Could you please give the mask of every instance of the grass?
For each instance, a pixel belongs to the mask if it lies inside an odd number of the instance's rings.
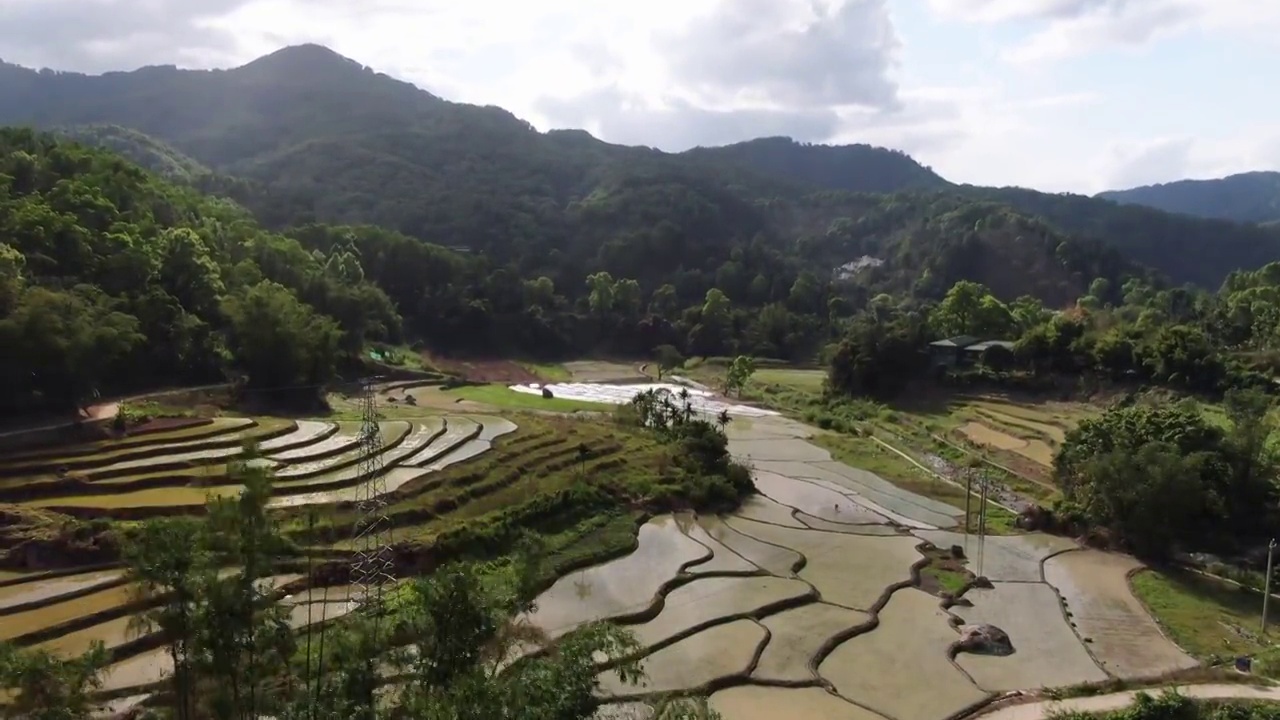
[[[1180,647],[1199,659],[1211,662],[1241,655],[1252,655],[1272,648],[1271,638],[1280,637],[1274,628],[1265,638],[1260,634],[1262,595],[1257,593],[1188,571],[1175,569],[1153,569],[1136,574],[1131,581],[1134,592],[1165,631]]]
[[[550,363],[520,362],[518,364],[527,371],[537,376],[547,383],[570,382],[572,375],[563,365]]]
[[[544,398],[539,395],[517,392],[503,385],[492,385],[469,386],[440,392],[445,397],[454,397],[503,409],[524,410],[538,410],[568,413],[578,411],[599,412],[612,410],[612,404],[591,402],[559,398]]]
[[[826,377],[826,372],[822,370],[806,369],[760,368],[752,375],[751,385],[777,386],[795,391],[818,393],[822,391]]]

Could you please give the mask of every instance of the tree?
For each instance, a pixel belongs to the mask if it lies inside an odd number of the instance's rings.
[[[739,355],[731,363],[726,376],[725,389],[726,394],[735,393],[740,396],[743,389],[755,371],[755,361],[751,356]]]
[[[654,351],[658,373],[658,380],[661,380],[664,374],[683,366],[685,359],[678,349],[670,345],[659,345]]]
[[[95,708],[90,700],[90,694],[101,686],[101,672],[106,667],[109,657],[102,643],[98,640],[85,655],[65,661],[42,649],[20,649],[8,643],[0,643],[0,683],[12,693],[5,709],[5,716],[32,720],[85,720],[95,716]]]
[[[332,319],[319,315],[305,305],[290,291],[278,283],[263,281],[243,294],[228,301],[225,310],[231,322],[232,346],[236,362],[248,373],[251,387],[284,387],[319,384],[328,381],[333,375],[340,335],[340,331]]]
[[[964,335],[1001,337],[1008,333],[1015,320],[1007,307],[993,296],[985,286],[972,281],[961,281],[954,285],[930,315],[929,322],[936,332],[947,337]]]
[[[1212,462],[1212,453],[1194,453],[1186,456],[1174,444],[1158,442],[1142,444],[1136,451],[1118,450],[1091,457],[1081,469],[1081,482],[1074,487],[1071,499],[1079,506],[1092,525],[1112,529],[1138,556],[1159,559],[1167,558],[1181,542],[1194,537],[1190,532],[1203,520],[1213,498],[1205,487],[1201,475],[1205,464]]]
[[[171,678],[175,702],[176,717],[181,720],[192,717],[195,686],[194,668],[198,651],[198,618],[203,593],[212,583],[216,567],[209,550],[204,524],[193,517],[154,518],[143,523],[125,546],[124,555],[130,580],[137,589],[139,599],[152,607],[138,616],[139,628],[142,632],[158,632],[168,639],[168,649],[174,670]]]

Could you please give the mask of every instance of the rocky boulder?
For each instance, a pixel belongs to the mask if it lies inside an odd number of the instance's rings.
[[[956,652],[966,652],[976,654],[1006,656],[1013,653],[1014,649],[1006,632],[996,626],[988,624],[971,624],[959,626],[960,637],[955,646]]]

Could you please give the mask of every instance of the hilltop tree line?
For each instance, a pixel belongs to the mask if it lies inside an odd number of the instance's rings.
[[[1011,372],[1035,388],[1039,379],[1092,377],[1111,382],[1142,382],[1215,397],[1233,388],[1273,389],[1269,378],[1280,369],[1280,264],[1274,263],[1257,270],[1232,273],[1217,294],[1190,288],[1161,288],[1136,277],[1117,287],[1104,278],[1094,279],[1085,294],[1066,310],[1051,309],[1030,295],[1005,303],[979,282],[959,281],[936,303],[886,295],[877,296],[843,326],[844,334],[830,352],[830,386],[836,394],[889,398],[933,372],[927,344],[935,340],[964,336],[1013,342],[1012,350],[991,346],[978,359],[978,369],[993,378],[1009,380]]]

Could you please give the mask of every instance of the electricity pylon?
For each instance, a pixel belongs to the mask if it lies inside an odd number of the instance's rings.
[[[362,404],[363,408],[360,435],[360,458],[357,475],[356,493],[357,517],[353,538],[354,554],[351,569],[351,582],[355,585],[353,597],[366,609],[375,613],[381,608],[384,588],[394,581],[395,567],[391,523],[385,512],[387,501],[387,489],[382,456],[382,440],[374,383],[380,379],[375,377],[364,380]]]

